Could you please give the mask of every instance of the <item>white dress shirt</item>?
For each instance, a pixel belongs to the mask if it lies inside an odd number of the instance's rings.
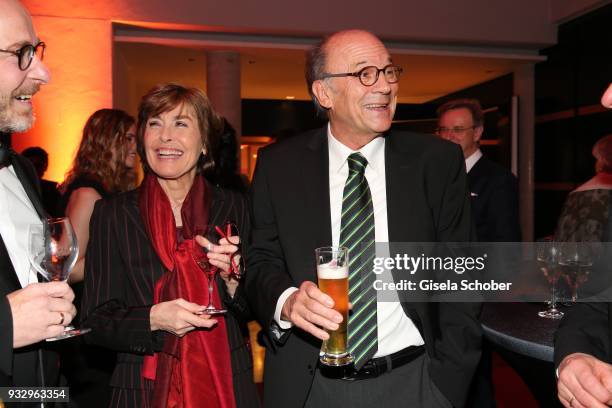
[[[404,312],[398,298],[393,301],[387,301],[389,294],[385,292],[385,301],[377,302],[378,350],[374,357],[384,356],[391,354],[409,346],[424,344],[423,338],[410,318]],[[385,141],[384,137],[377,137],[358,151],[369,161],[365,173],[372,196],[375,224],[375,239],[377,243],[389,243],[386,197],[385,156]],[[343,191],[349,171],[347,161],[348,156],[354,152],[335,138],[331,133],[331,129],[328,124],[329,175],[332,242],[333,246],[339,246]],[[279,319],[282,306],[289,295],[298,288],[288,288],[279,298],[276,309],[275,320],[283,330],[291,327],[291,323]],[[393,281],[389,271],[385,271],[378,279],[388,282]],[[377,257],[390,255],[388,253],[380,254],[381,246],[377,245]]]
[[[466,173],[470,173],[469,172],[477,162],[483,155],[480,149],[478,149],[473,153],[469,156],[469,157],[465,159],[466,171]]]
[[[20,283],[23,288],[31,282],[37,282],[36,274],[33,272],[28,260],[28,233],[30,224],[42,223],[35,209],[29,199],[24,189],[16,175],[12,165],[0,169],[0,232],[10,258]]]

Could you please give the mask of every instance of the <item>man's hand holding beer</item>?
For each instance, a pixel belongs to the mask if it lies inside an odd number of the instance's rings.
[[[281,316],[283,320],[289,321],[294,325],[322,340],[329,340],[329,334],[324,330],[337,330],[342,320],[342,314],[333,309],[334,305],[332,298],[321,291],[314,282],[306,281],[300,285],[299,289],[291,294],[287,299],[282,307]]]

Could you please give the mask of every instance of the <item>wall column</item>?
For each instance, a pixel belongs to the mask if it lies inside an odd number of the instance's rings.
[[[206,58],[207,68],[207,94],[210,99],[215,110],[221,115],[226,118],[236,131],[237,138],[241,137],[241,83],[240,60],[240,54],[236,52],[226,51],[209,51]]]
[[[534,148],[535,126],[535,87],[534,64],[526,64],[514,70],[514,76],[513,87],[514,95],[518,96],[518,168],[519,190],[519,201],[520,221],[523,241],[534,241]]]

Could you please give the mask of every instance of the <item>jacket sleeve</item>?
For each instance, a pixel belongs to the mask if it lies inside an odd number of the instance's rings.
[[[4,296],[0,298],[0,371],[7,376],[12,375],[13,351],[13,329],[11,308],[7,298]]]
[[[280,296],[285,290],[294,285],[286,269],[283,251],[280,243],[277,224],[270,191],[267,164],[269,160],[267,149],[260,149],[250,195],[252,211],[251,215],[252,225],[250,245],[247,261],[247,270],[245,286],[246,293],[254,315],[266,332],[272,328],[273,318],[277,302]]]
[[[572,306],[562,321],[555,335],[554,359],[555,367],[558,367],[562,360],[568,355],[574,353],[583,353],[591,355],[603,361],[610,362],[610,337],[611,331],[609,310],[611,304],[602,302],[600,303],[577,303]]]

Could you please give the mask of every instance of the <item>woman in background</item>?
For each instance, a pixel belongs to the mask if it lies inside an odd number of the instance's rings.
[[[563,242],[605,242],[609,241],[606,231],[609,214],[609,206],[612,189],[612,135],[607,135],[598,140],[593,146],[592,153],[596,160],[595,169],[596,175],[592,178],[571,192],[568,196],[561,212],[555,233],[555,240]]]
[[[114,193],[128,190],[134,187],[136,176],[135,167],[137,159],[135,131],[135,122],[134,118],[122,110],[112,109],[100,109],[90,116],[85,125],[82,138],[72,166],[66,175],[65,180],[60,189],[62,193],[62,201],[61,205],[65,214],[70,220],[75,231],[79,248],[79,254],[77,262],[70,276],[70,283],[83,281],[84,260],[89,237],[89,223],[95,202]]]

